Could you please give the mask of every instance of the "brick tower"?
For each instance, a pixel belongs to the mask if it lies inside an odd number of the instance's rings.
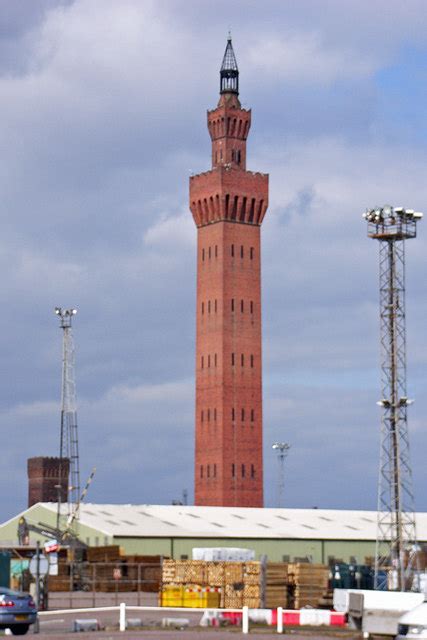
[[[30,507],[38,502],[57,502],[59,495],[59,486],[61,502],[67,502],[68,498],[68,484],[70,464],[68,458],[50,457],[34,457],[27,460],[28,480],[29,480],[28,491],[28,507]]]
[[[229,36],[220,73],[220,98],[217,108],[207,113],[208,128],[212,143],[212,170],[190,177],[190,208],[198,230],[197,273],[196,401],[195,440],[195,505],[263,507],[262,415],[261,300],[260,265],[260,227],[268,205],[268,175],[246,171],[246,142],[251,122],[251,111],[242,109],[238,96],[239,74],[231,40]]]

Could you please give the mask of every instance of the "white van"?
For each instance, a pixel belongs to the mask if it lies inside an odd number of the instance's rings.
[[[427,602],[424,602],[401,616],[398,622],[398,634],[395,640],[413,640],[418,639],[420,640],[427,639]]]

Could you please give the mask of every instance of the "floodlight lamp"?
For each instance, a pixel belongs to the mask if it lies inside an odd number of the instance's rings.
[[[389,408],[391,405],[390,401],[386,399],[382,399],[376,403],[378,406],[386,408]]]
[[[281,442],[277,442],[272,445],[272,449],[274,450],[278,450],[282,452],[287,451],[290,449],[290,445],[287,443]]]
[[[57,307],[55,309],[55,314],[57,315],[61,315],[61,308]]]
[[[77,309],[72,309],[71,312],[72,315],[76,315],[77,313]]]
[[[418,219],[422,219],[423,217],[423,213],[421,212],[414,212],[413,217],[413,218]]]
[[[412,216],[415,212],[413,209],[406,209],[405,213],[408,215]]]
[[[382,210],[384,216],[390,216],[392,212],[392,207],[389,205],[384,205],[383,209]]]

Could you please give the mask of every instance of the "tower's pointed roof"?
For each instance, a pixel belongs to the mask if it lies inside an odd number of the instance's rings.
[[[220,72],[220,93],[233,93],[238,94],[239,74],[237,63],[232,44],[231,34],[229,34]]]

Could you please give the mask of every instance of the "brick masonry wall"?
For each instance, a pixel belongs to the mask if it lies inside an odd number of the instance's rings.
[[[268,175],[246,170],[246,142],[251,122],[251,112],[242,108],[236,94],[221,94],[217,108],[208,112],[208,127],[212,142],[212,170],[190,177],[190,208],[198,230],[197,269],[195,453],[195,505],[263,507],[262,409],[261,282],[260,227],[268,206]]]
[[[57,502],[58,498],[58,492],[57,485],[61,484],[61,501],[66,503],[68,496],[69,460],[55,457],[36,457],[28,459],[27,463],[28,479],[28,507],[39,502]]]
[[[221,222],[199,228],[198,249],[196,376],[196,410],[195,503],[199,505],[248,506],[263,506],[262,429],[262,371],[261,326],[260,249],[260,226]]]

